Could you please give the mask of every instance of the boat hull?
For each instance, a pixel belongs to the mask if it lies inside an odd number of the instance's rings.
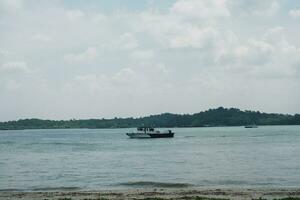
[[[158,134],[149,134],[151,138],[169,138],[174,137],[174,133],[162,133]]]
[[[258,128],[258,126],[254,125],[248,125],[250,126],[245,126],[245,128]]]
[[[151,138],[148,134],[142,133],[127,133],[127,136],[131,137],[129,138],[133,138],[142,139]]]
[[[158,138],[170,138],[174,137],[174,133],[127,133],[127,135],[131,138],[141,139]]]

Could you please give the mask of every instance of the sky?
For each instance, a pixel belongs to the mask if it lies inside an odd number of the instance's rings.
[[[0,121],[14,120],[28,118],[57,119],[75,119],[129,117],[137,117],[168,112],[173,113],[195,113],[220,106],[276,113],[300,113],[300,0],[114,0],[0,0]]]

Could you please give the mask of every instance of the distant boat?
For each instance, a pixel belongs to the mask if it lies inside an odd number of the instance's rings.
[[[155,130],[154,128],[150,127],[138,127],[136,132],[126,133],[130,138],[169,138],[174,137],[174,132],[173,132],[170,130],[163,131]]]
[[[258,126],[256,125],[246,125],[245,128],[258,128]]]

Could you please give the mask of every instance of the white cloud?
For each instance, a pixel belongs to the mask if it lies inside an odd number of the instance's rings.
[[[43,34],[37,34],[33,36],[32,39],[39,42],[48,42],[52,41],[52,38],[50,36]]]
[[[18,82],[15,80],[9,80],[7,81],[6,81],[5,85],[5,89],[9,91],[16,90],[17,90],[23,86]]]
[[[8,56],[9,54],[9,52],[5,50],[1,50],[0,48],[0,59],[1,59]]]
[[[227,7],[226,4],[226,0],[179,0],[172,6],[171,11],[176,15],[177,15],[185,17],[198,18],[202,18],[206,19],[218,17],[228,17],[230,16],[230,12]]]
[[[96,6],[92,8],[75,4],[70,6],[59,1],[42,1],[36,4],[26,0],[18,6],[6,6],[6,10],[10,7],[10,11],[3,12],[4,1],[0,1],[1,22],[0,81],[1,88],[22,88],[23,93],[16,89],[9,98],[21,99],[10,106],[17,107],[24,101],[28,102],[24,116],[33,117],[45,116],[50,118],[136,116],[167,111],[172,112],[194,112],[211,107],[223,105],[259,108],[267,107],[270,112],[293,112],[299,110],[299,106],[281,106],[285,105],[297,105],[300,100],[293,91],[299,91],[300,63],[299,37],[295,37],[299,28],[284,18],[288,10],[296,10],[286,4],[281,7],[281,1],[257,0],[222,1],[214,0],[177,0],[168,9],[145,9],[141,10],[121,9],[106,10],[105,14]],[[52,102],[56,96],[62,96],[58,104],[49,104],[48,112],[39,111],[35,106],[40,102],[40,109],[47,102]],[[0,96],[0,109],[9,104],[4,101],[8,93],[2,92]],[[253,103],[253,96],[260,96],[266,101]],[[287,93],[279,95],[278,88]],[[4,113],[0,119],[7,119]],[[11,114],[13,120],[18,115]],[[34,67],[34,75],[32,69],[27,63]],[[245,91],[251,91],[252,97]],[[271,16],[276,14],[276,21]],[[16,10],[17,15],[11,15]],[[282,27],[269,28],[278,25]],[[279,101],[272,101],[275,97]],[[175,99],[171,103],[168,99]],[[42,86],[40,80],[44,80]],[[261,87],[262,84],[268,88]]]
[[[263,16],[272,16],[276,14],[280,8],[280,4],[276,1],[272,1],[274,2],[271,2],[269,6],[267,8],[259,10],[254,10],[253,13],[254,15]]]
[[[140,84],[139,82],[135,82],[136,78],[136,73],[132,68],[126,67],[127,68],[123,68],[112,77],[112,80],[117,83],[120,84],[132,84],[130,83]]]
[[[83,11],[79,10],[68,10],[67,12],[66,10],[66,15],[68,19],[72,20],[76,20],[84,17],[85,15]]]
[[[201,49],[206,48],[211,48],[214,44],[217,32],[213,29],[214,28],[208,27],[202,29],[197,27],[187,27],[187,29],[182,31],[182,32],[170,39],[170,46],[173,48],[189,48],[187,47],[193,48],[197,48]]]
[[[26,62],[22,61],[13,61],[9,62],[6,62],[0,66],[0,70],[3,72],[14,72],[18,73],[19,72],[26,73],[30,73],[32,71],[28,66]]]
[[[271,41],[269,42],[273,42],[275,43],[279,41],[277,40],[281,40],[284,39],[284,28],[280,26],[276,27],[275,27],[268,30],[266,32],[263,36],[263,39],[266,40]]]
[[[99,22],[102,22],[107,20],[107,16],[101,13],[96,14],[94,17],[93,15],[92,21],[97,22],[95,23]]]
[[[296,9],[295,11],[294,9],[289,11],[289,15],[294,18],[296,18],[300,17],[300,9]]]
[[[160,63],[156,65],[156,69],[158,70],[158,73],[160,73],[164,75],[168,75],[169,74],[169,70],[167,68],[165,64],[161,63]]]
[[[132,52],[130,56],[131,58],[135,60],[139,60],[143,61],[146,60],[150,60],[154,58],[155,54],[153,50],[136,50]]]
[[[1,0],[0,3],[0,16],[3,13],[15,13],[23,7],[23,0]]]
[[[99,92],[99,91],[107,89],[109,86],[110,85],[109,80],[107,76],[103,74],[87,74],[83,75],[76,75],[74,79],[75,83],[69,83],[69,87],[73,87],[71,89],[76,91],[78,87],[80,87],[79,88],[83,86],[87,88],[89,91],[90,92]]]
[[[89,62],[95,60],[97,56],[97,49],[93,47],[90,47],[83,52],[76,54],[68,54],[64,56],[65,61],[72,63],[81,62]]]
[[[263,41],[256,40],[252,39],[250,39],[245,46],[238,47],[235,51],[235,54],[237,58],[243,61],[243,64],[260,65],[267,63],[270,59],[270,57],[274,50],[272,45],[269,44]]]
[[[230,50],[223,54],[217,62],[221,65],[225,65],[227,70],[237,73],[243,74],[249,77],[267,79],[278,79],[295,78],[299,75],[298,70],[300,62],[300,48],[294,46],[287,41],[284,36],[284,29],[281,27],[276,27],[267,31],[261,38],[250,39],[245,43],[236,45],[230,52]]]
[[[274,0],[250,0],[252,1],[246,0],[240,0],[236,1],[234,0],[232,1],[227,1],[228,6],[230,11],[236,16],[245,16],[264,17],[269,17],[273,16],[279,12],[281,7],[280,5],[280,1]]]
[[[138,47],[138,42],[134,35],[131,33],[125,33],[123,34],[122,34],[116,42],[113,42],[113,48],[115,48],[123,50],[130,50],[134,49]]]

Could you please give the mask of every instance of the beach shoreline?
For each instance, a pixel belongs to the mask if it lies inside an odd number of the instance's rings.
[[[13,200],[61,200],[101,200],[118,200],[125,199],[123,200],[142,199],[187,199],[195,199],[201,197],[209,199],[211,198],[218,199],[230,199],[235,200],[239,199],[243,200],[258,199],[260,198],[265,199],[280,199],[289,197],[298,198],[300,199],[300,188],[227,188],[213,188],[209,189],[197,188],[151,188],[147,189],[135,189],[113,190],[82,191],[81,190],[75,191],[38,191],[32,192],[10,191],[0,191],[0,200],[4,200],[8,199]]]

